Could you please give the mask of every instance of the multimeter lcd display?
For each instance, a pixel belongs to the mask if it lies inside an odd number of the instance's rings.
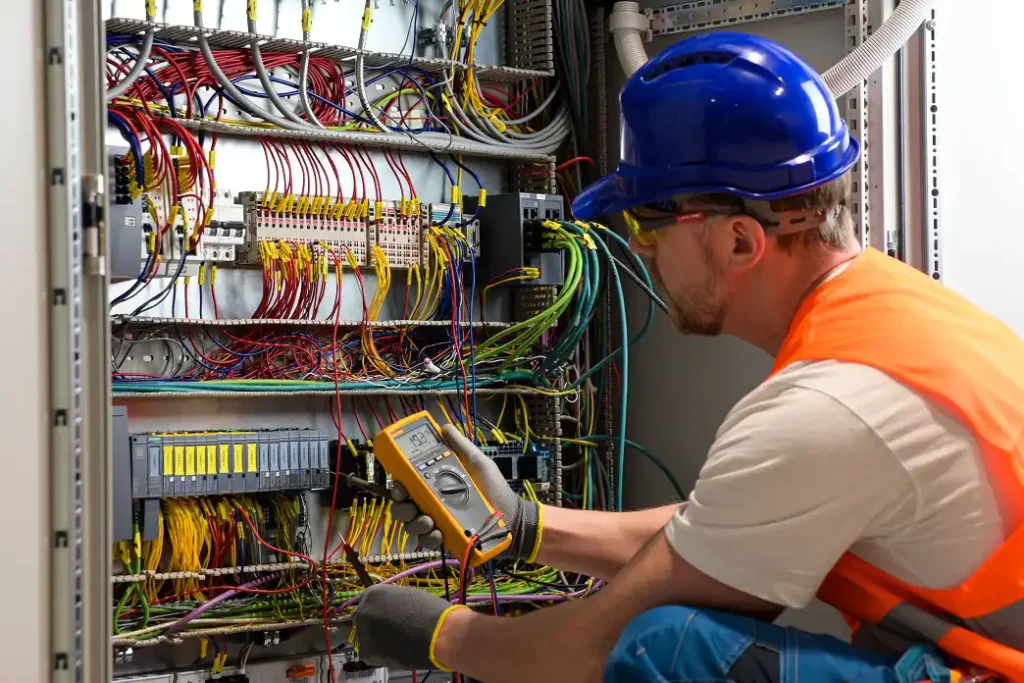
[[[406,457],[411,461],[434,450],[441,442],[438,436],[429,424],[425,424],[408,431],[394,439],[400,450],[405,453]]]

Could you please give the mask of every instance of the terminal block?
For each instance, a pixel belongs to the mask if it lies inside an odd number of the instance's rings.
[[[411,202],[381,201],[370,207],[370,231],[373,236],[373,244],[382,249],[391,268],[407,268],[415,265],[420,266],[426,263],[423,257],[423,235],[424,213],[417,201]],[[372,266],[375,261],[371,252],[368,262]]]
[[[314,247],[321,243],[333,249],[344,264],[346,252],[351,251],[358,265],[366,266],[370,235],[365,218],[359,216],[359,206],[334,204],[323,198],[305,198],[266,196],[261,192],[243,192],[238,196],[244,210],[246,232],[243,247],[237,251],[237,262],[244,265],[260,265],[259,246],[260,242],[274,242],[303,243]]]
[[[327,436],[318,430],[308,429],[295,430],[281,429],[228,432],[148,433],[131,435],[132,496],[137,499],[232,494],[239,494],[324,488],[331,485]]]

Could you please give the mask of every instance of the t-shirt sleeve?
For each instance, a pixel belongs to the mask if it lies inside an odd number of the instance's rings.
[[[827,573],[850,546],[870,534],[875,523],[902,497],[908,495],[909,480],[884,443],[869,426],[833,397],[810,388],[790,386],[752,394],[738,404],[723,423],[687,504],[666,524],[666,536],[677,553],[695,568],[737,590],[785,607],[804,607],[810,602]]]

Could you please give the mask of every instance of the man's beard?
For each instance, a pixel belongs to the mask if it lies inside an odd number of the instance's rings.
[[[727,306],[724,300],[716,290],[714,278],[710,273],[705,281],[691,292],[671,292],[667,291],[656,267],[651,266],[651,275],[657,287],[662,293],[671,310],[671,320],[676,330],[683,335],[717,336],[722,333]]]

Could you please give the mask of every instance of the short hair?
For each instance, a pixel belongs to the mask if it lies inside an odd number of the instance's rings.
[[[819,245],[830,251],[844,251],[856,245],[856,238],[851,208],[851,174],[848,173],[836,180],[807,192],[771,201],[770,206],[773,211],[812,209],[822,212],[826,219],[815,229],[776,236],[778,247],[791,254],[796,246],[809,247]]]
[[[799,211],[812,210],[823,217],[823,222],[816,228],[773,236],[780,248],[791,255],[798,246],[805,248],[820,246],[831,251],[844,251],[857,245],[851,208],[851,174],[847,173],[838,179],[809,191],[764,202],[772,212]],[[698,203],[708,205],[730,207],[741,213],[748,213],[756,218],[757,201],[746,200],[732,193],[715,193],[688,194],[685,198],[687,204]]]

